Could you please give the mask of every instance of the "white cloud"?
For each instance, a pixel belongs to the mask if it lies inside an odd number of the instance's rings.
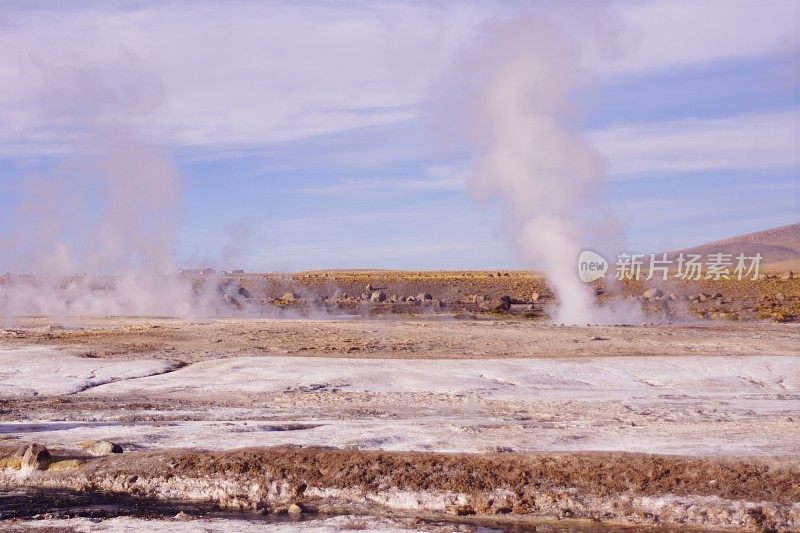
[[[0,120],[4,125],[0,138],[5,150],[18,150],[26,143],[33,150],[58,151],[74,132],[111,125],[133,128],[165,143],[183,146],[269,144],[362,127],[388,124],[412,119],[432,79],[442,70],[481,16],[471,7],[394,4],[352,4],[231,2],[223,4],[190,3],[152,4],[143,8],[79,4],[73,9],[6,9],[0,32]]]
[[[697,171],[716,169],[750,169],[792,167],[800,165],[800,110],[794,109],[785,112],[764,114],[754,114],[716,119],[692,119],[614,126],[591,134],[591,139],[609,161],[611,173],[618,177],[628,175],[647,173]]]
[[[134,3],[15,3],[3,5],[0,29],[0,156],[61,152],[75,148],[91,131],[111,126],[130,129],[167,145],[216,150],[266,145],[370,126],[384,126],[414,119],[431,83],[444,73],[458,50],[470,39],[481,21],[513,10],[519,5],[464,2],[418,3],[172,2]],[[625,54],[617,60],[593,58],[595,67],[608,75],[638,73],[679,65],[769,53],[797,46],[797,1],[750,2],[718,1],[684,2],[680,1],[618,2],[619,20],[629,25],[622,33]],[[581,4],[566,13],[578,38],[584,41],[589,54],[596,48],[588,41],[598,35],[590,12]]]

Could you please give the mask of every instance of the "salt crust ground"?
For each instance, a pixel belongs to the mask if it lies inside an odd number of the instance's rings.
[[[241,357],[201,361],[182,368],[158,361],[86,359],[43,348],[19,348],[0,351],[7,377],[2,390],[10,397],[59,393],[68,397],[53,404],[15,403],[22,419],[0,422],[5,439],[42,441],[46,446],[72,448],[85,440],[105,438],[120,442],[128,449],[187,447],[218,450],[240,447],[291,444],[336,446],[341,448],[470,452],[505,450],[522,451],[578,451],[593,450],[705,455],[792,456],[800,447],[800,357],[784,356],[601,357],[458,360],[411,360],[274,357]],[[146,398],[147,405],[130,405]]]
[[[167,361],[142,359],[136,360],[120,360],[80,358],[59,353],[50,348],[36,346],[13,349],[0,349],[0,397],[13,396],[48,395],[70,394],[105,383],[163,373],[175,368],[175,364]]]

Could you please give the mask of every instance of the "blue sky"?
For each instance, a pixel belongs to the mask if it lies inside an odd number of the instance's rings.
[[[524,266],[499,229],[499,204],[478,204],[466,191],[471,154],[462,147],[442,143],[429,102],[432,91],[486,20],[538,9],[558,18],[579,45],[592,81],[573,97],[581,111],[579,128],[607,160],[607,194],[598,200],[612,211],[623,228],[629,250],[646,252],[672,249],[800,220],[800,13],[797,2],[775,0],[762,2],[613,2],[604,7],[614,20],[609,54],[593,45],[590,12],[577,4],[566,10],[547,4],[467,2],[348,4],[270,2],[184,3],[0,2],[0,159],[0,230],[20,235],[19,205],[30,179],[55,179],[83,152],[92,153],[97,138],[110,127],[156,149],[174,164],[182,191],[172,209],[179,264],[257,270],[356,267],[385,268],[520,268]],[[56,237],[74,245],[81,238],[61,228]],[[0,259],[8,260],[15,250],[6,248]],[[84,208],[94,210],[91,196]]]

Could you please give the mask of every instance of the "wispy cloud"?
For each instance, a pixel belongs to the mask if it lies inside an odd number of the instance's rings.
[[[620,54],[614,59],[589,57],[590,66],[606,73],[631,74],[706,62],[763,55],[785,50],[797,50],[800,43],[798,32],[798,21],[800,17],[800,5],[792,0],[747,1],[719,0],[705,0],[698,2],[667,0],[655,0],[644,2],[619,3]]]
[[[800,110],[793,109],[779,113],[753,114],[717,119],[694,119],[619,125],[595,132],[590,136],[596,145],[609,161],[611,173],[618,179],[625,179],[650,173],[679,172],[718,169],[749,169],[794,167],[800,165]]]
[[[294,188],[290,192],[306,194],[349,194],[361,192],[372,194],[406,192],[460,191],[464,190],[467,177],[467,168],[444,165],[437,165],[426,168],[423,177],[407,177],[403,178],[393,177],[352,179],[346,179],[323,185]]]

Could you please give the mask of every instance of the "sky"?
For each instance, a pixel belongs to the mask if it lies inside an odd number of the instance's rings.
[[[100,150],[109,136],[125,137],[156,150],[173,165],[181,193],[170,208],[178,264],[264,271],[327,268],[494,269],[526,268],[501,230],[501,204],[476,200],[467,189],[471,152],[443,138],[449,118],[435,109],[438,91],[488,21],[533,13],[556,19],[577,45],[587,80],[570,98],[576,108],[576,127],[604,157],[606,194],[596,199],[617,218],[630,252],[658,252],[800,221],[800,3],[788,0],[736,1],[641,0],[602,3],[500,2],[328,2],[182,1],[54,2],[0,0],[0,231],[27,232],[18,213],[33,180],[47,190],[79,159]],[[91,194],[80,204],[87,212],[99,208]],[[597,9],[604,11],[604,24],[595,24]],[[124,173],[137,172],[135,159]]]

